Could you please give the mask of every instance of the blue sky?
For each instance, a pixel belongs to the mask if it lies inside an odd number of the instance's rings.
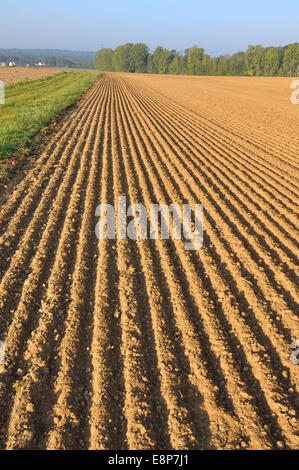
[[[126,42],[146,42],[152,49],[158,45],[183,51],[187,47],[197,44],[212,55],[235,52],[239,50],[245,50],[248,44],[283,45],[293,42],[299,42],[299,0],[151,0],[9,0],[0,0],[0,48],[53,48],[96,51],[100,46],[113,47]]]

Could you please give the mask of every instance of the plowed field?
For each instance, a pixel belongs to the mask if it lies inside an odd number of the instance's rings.
[[[35,80],[54,75],[60,73],[64,70],[67,71],[71,71],[71,69],[53,68],[35,68],[17,67],[15,68],[0,68],[0,80],[4,82],[5,85],[16,83],[23,81],[31,80]]]
[[[290,79],[204,78],[106,74],[87,94],[70,116],[64,120],[30,170],[4,197],[0,209],[0,339],[5,343],[5,368],[0,376],[0,442],[3,449],[251,449],[299,448],[298,420],[298,366],[291,363],[291,342],[299,338],[297,283],[298,265],[298,126],[299,108],[290,103]],[[95,208],[103,201],[117,206],[118,195],[127,196],[127,204],[142,203],[147,207],[152,203],[202,203],[204,207],[204,245],[199,251],[185,251],[183,240],[98,240],[95,235]]]

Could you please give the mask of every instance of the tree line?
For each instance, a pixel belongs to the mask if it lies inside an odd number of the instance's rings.
[[[152,54],[146,44],[140,43],[134,44],[128,43],[114,48],[103,48],[96,52],[94,59],[94,68],[104,71],[112,71],[146,73],[171,74],[194,75],[205,75],[268,76],[294,76],[299,75],[299,42],[282,47],[269,47],[265,48],[260,45],[249,45],[245,52],[240,51],[232,55],[222,55],[212,58],[201,48],[196,45],[188,49],[183,53],[158,46]]]
[[[53,56],[49,56],[44,58],[44,60],[46,64],[46,66],[51,67],[56,67],[77,68],[82,68],[91,69],[93,68],[93,64],[92,60],[88,59],[74,58],[68,59],[70,58],[59,57]]]
[[[70,58],[72,59],[62,57],[50,56],[40,57],[36,57],[14,54],[0,54],[0,63],[4,62],[8,63],[11,61],[15,62],[16,66],[23,67],[27,65],[33,66],[40,61],[45,63],[45,66],[49,67],[72,68],[80,68],[93,69],[94,67],[92,59],[76,58]]]

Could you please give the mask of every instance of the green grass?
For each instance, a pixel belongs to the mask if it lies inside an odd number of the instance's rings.
[[[90,86],[99,75],[94,72],[77,71],[73,72],[62,72],[53,76],[37,80],[21,82],[5,87],[5,104],[0,106],[0,160],[9,158],[17,152],[23,153],[34,144],[34,140],[37,132],[48,125],[57,114],[74,103],[78,97]]]

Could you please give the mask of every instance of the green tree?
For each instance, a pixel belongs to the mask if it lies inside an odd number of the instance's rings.
[[[170,53],[167,49],[162,47],[163,46],[157,46],[153,54],[153,68],[155,71],[154,73],[164,74],[167,73],[169,64],[170,62]]]
[[[238,52],[232,56],[222,55],[212,59],[208,54],[204,54],[204,49],[195,46],[185,50],[184,54],[158,46],[151,55],[147,45],[142,43],[132,44],[128,43],[118,46],[115,50],[109,49],[101,49],[96,53],[93,61],[95,68],[105,71],[113,70],[122,72],[187,74],[196,75],[234,75],[239,76],[243,75],[258,76],[293,76],[299,74],[299,44],[295,43],[284,47],[270,47],[265,49],[259,45],[249,45],[245,52]],[[75,59],[71,60],[52,56],[45,59],[47,65],[56,66],[66,67],[92,67],[92,63],[82,59]],[[21,65],[26,58],[26,63],[30,63],[29,58],[17,57],[14,62]]]
[[[245,67],[248,74],[248,75],[255,76],[259,76],[263,74],[263,68],[262,66],[263,62],[264,48],[260,45],[252,46],[254,45],[249,45],[248,48],[245,53]]]
[[[75,65],[73,61],[69,59],[67,59],[60,57],[56,57],[57,67],[61,67],[74,68]]]
[[[142,43],[137,43],[132,46],[130,51],[131,57],[131,62],[130,67],[133,72],[140,73],[145,73],[147,69],[147,65],[149,52],[149,49],[147,45]]]
[[[277,75],[279,68],[280,64],[279,55],[277,48],[271,47],[266,50],[266,51],[263,57],[263,75],[265,76],[269,76],[269,77]]]
[[[177,56],[179,55],[177,51],[175,49],[171,49],[173,50],[170,50],[169,55],[169,63]]]
[[[201,64],[203,57],[204,53],[204,49],[198,47],[198,46],[194,46],[188,50],[187,67],[188,65],[188,74],[193,75],[199,75],[201,71]]]
[[[227,75],[229,62],[229,57],[227,57],[223,55],[221,55],[218,60],[217,69],[217,75],[222,76]]]
[[[113,68],[115,71],[126,72],[133,72],[132,63],[131,52],[133,45],[134,44],[127,43],[127,44],[119,46],[115,49],[113,54],[112,61]]]
[[[113,71],[112,59],[113,55],[113,50],[110,48],[102,48],[95,54],[94,61],[94,65],[96,69],[103,71]]]
[[[154,67],[153,59],[153,55],[151,54],[149,54],[147,62],[147,72],[150,73],[156,73],[156,71]]]
[[[176,55],[171,62],[168,67],[168,72],[171,74],[179,74],[180,65],[180,61],[178,56]]]
[[[283,62],[283,71],[284,75],[290,76],[294,76],[299,74],[299,44],[295,43],[288,46],[285,52]]]
[[[178,73],[182,75],[186,75],[188,73],[187,64],[187,56],[185,55],[179,57],[179,69]]]
[[[49,56],[46,60],[48,66],[51,67],[56,67],[57,65],[57,61],[55,56]]]
[[[217,75],[218,63],[218,58],[216,57],[214,58],[213,59],[211,63],[211,75]]]
[[[211,63],[211,59],[209,55],[208,54],[204,54],[201,64],[201,74],[204,75],[209,75],[210,73]]]
[[[239,52],[237,53],[232,55],[229,60],[228,69],[228,73],[231,75],[237,75],[239,76],[244,74],[245,62],[245,56],[244,52]]]

